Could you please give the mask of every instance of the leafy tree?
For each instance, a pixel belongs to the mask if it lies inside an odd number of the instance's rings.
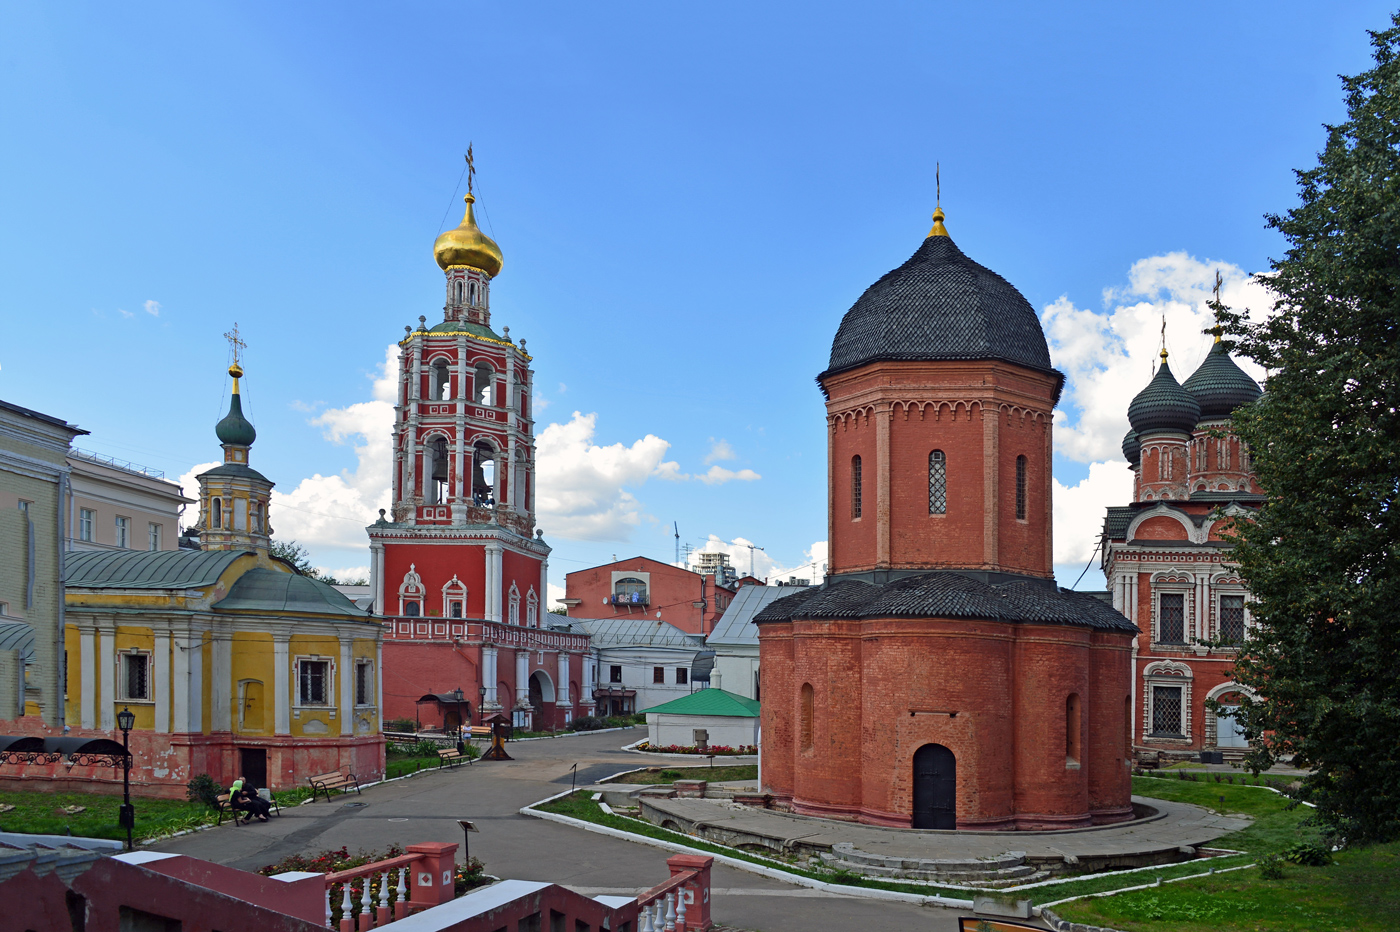
[[[1400,47],[1399,13],[1386,31],[1371,32],[1375,67],[1359,76],[1343,77],[1348,111],[1346,122],[1327,128],[1327,142],[1315,168],[1297,172],[1301,203],[1285,215],[1266,218],[1290,246],[1265,280],[1276,296],[1273,316],[1258,322],[1220,307],[1216,313],[1242,351],[1270,371],[1264,397],[1236,413],[1233,426],[1251,447],[1254,468],[1268,496],[1255,521],[1236,526],[1234,555],[1250,588],[1255,628],[1241,651],[1235,676],[1263,698],[1242,703],[1242,725],[1255,744],[1246,761],[1256,773],[1284,756],[1313,772],[1303,780],[1302,797],[1316,805],[1319,822],[1350,844],[1400,838],[1400,551],[1397,517],[1400,452],[1397,387],[1400,382]]]
[[[291,564],[303,575],[334,585],[364,586],[369,582],[363,578],[357,578],[341,580],[329,573],[324,573],[311,564],[309,550],[294,540],[282,541],[273,539],[270,546],[270,554]]]

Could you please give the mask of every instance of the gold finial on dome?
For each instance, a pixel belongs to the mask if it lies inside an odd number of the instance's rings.
[[[941,208],[937,208],[932,216],[933,224],[927,236],[930,237],[939,236],[948,237],[949,234],[944,224],[945,215]]]
[[[936,208],[932,216],[933,224],[926,238],[936,236],[949,236],[944,223],[945,214],[941,209],[941,167],[936,162]]]
[[[438,236],[434,245],[434,255],[438,265],[444,270],[454,266],[465,266],[481,270],[493,278],[500,273],[504,258],[496,243],[482,232],[475,221],[473,205],[476,200],[474,194],[469,192],[464,198],[467,206],[461,224],[456,228],[445,232]]]

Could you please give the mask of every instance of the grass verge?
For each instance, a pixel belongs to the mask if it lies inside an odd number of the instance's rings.
[[[612,781],[618,783],[641,784],[660,784],[669,783],[679,780],[704,780],[710,782],[721,782],[757,779],[757,764],[747,765],[707,767],[671,768],[649,768],[627,774]]]

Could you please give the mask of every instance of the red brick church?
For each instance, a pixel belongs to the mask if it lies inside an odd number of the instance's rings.
[[[908,261],[869,287],[841,321],[827,369],[817,377],[827,401],[830,569],[827,583],[775,601],[757,616],[763,702],[761,784],[777,806],[812,815],[912,828],[1022,830],[1084,826],[1130,819],[1130,736],[1133,624],[1097,597],[1056,588],[1051,565],[1051,417],[1062,387],[1034,309],[1009,282],[965,256],[949,237],[939,209],[928,237]]]
[[[592,690],[587,636],[547,627],[547,545],[534,525],[535,477],[531,361],[524,344],[491,329],[491,287],[504,262],[498,245],[480,230],[473,216],[474,196],[469,190],[463,221],[436,239],[433,256],[445,275],[446,298],[440,323],[404,327],[393,438],[392,510],[369,527],[374,613],[384,617],[383,669],[384,716],[452,729],[502,711],[523,728],[561,727],[584,710]]]

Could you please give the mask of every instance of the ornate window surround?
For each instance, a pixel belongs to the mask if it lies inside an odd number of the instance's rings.
[[[1151,644],[1153,649],[1176,650],[1185,650],[1189,644],[1190,621],[1195,615],[1196,581],[1189,572],[1176,572],[1168,571],[1152,575],[1150,586]],[[1160,595],[1163,593],[1183,595],[1183,637],[1185,643],[1160,641]]]
[[[508,614],[507,619],[509,624],[518,626],[520,623],[520,611],[521,599],[518,587],[513,580],[509,591],[508,602]]]
[[[409,571],[404,575],[403,581],[398,589],[398,615],[405,615],[405,601],[418,601],[420,608],[420,614],[425,614],[426,607],[424,603],[426,592],[420,576],[416,572],[416,564],[411,563]]]
[[[466,618],[467,608],[468,589],[455,573],[452,577],[442,588],[442,617],[446,619],[451,617],[450,607],[451,601],[460,601],[462,605],[462,618]]]
[[[1141,727],[1141,736],[1143,740],[1190,742],[1192,731],[1192,692],[1193,674],[1190,666],[1185,663],[1164,660],[1151,663],[1144,668],[1142,676],[1143,684]],[[1153,686],[1179,687],[1182,691],[1182,734],[1178,736],[1154,736],[1151,731]]]

